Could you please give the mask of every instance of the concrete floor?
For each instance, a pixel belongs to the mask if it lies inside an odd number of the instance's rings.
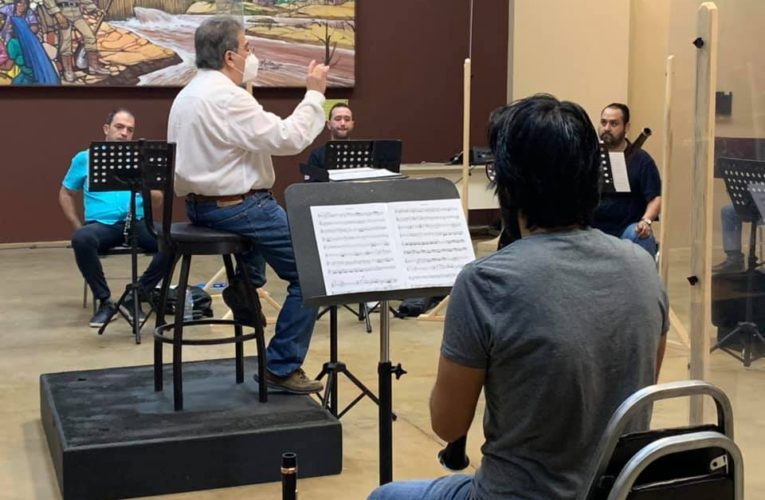
[[[123,320],[113,323],[102,337],[86,325],[92,310],[82,308],[82,280],[67,248],[0,249],[0,380],[0,486],[0,499],[47,499],[60,497],[54,472],[39,417],[38,377],[41,373],[150,364],[152,359],[152,345],[148,328],[142,345],[135,345],[128,326]],[[409,373],[394,383],[394,409],[400,418],[394,425],[394,479],[431,478],[444,474],[435,457],[442,444],[430,430],[427,401],[434,378],[442,327],[441,323],[392,319],[391,360],[402,364]],[[760,389],[765,376],[765,358],[746,370],[738,362],[720,352],[712,354],[710,380],[723,388],[733,400],[737,441],[745,456],[747,498],[765,498],[765,477],[757,472],[765,456],[765,393]],[[339,476],[299,480],[300,497],[312,499],[365,498],[378,481],[377,407],[366,398],[342,418],[344,437],[344,470]],[[358,377],[376,391],[379,315],[373,315],[375,332],[369,335],[349,312],[340,313],[339,356]],[[259,485],[174,495],[166,498],[220,499],[239,498],[270,499],[281,498],[280,483]],[[688,305],[686,275],[687,255],[678,251],[672,255],[671,300],[677,315],[687,324]],[[688,351],[672,331],[660,381],[687,379]],[[328,318],[318,321],[305,367],[309,374],[317,373],[328,356]],[[680,425],[688,421],[686,402],[659,403],[655,409],[654,425]],[[104,264],[113,290],[118,296],[130,271],[127,258],[108,258]],[[184,350],[185,360],[230,357],[231,346],[189,347]],[[204,282],[221,267],[218,259],[198,258],[192,265],[192,282]],[[477,416],[468,439],[468,455],[479,464],[481,437],[481,415]],[[355,388],[346,382],[340,382],[340,403],[356,396]],[[284,285],[274,278],[266,287],[277,300],[284,295]],[[221,299],[216,298],[213,305],[218,316],[224,311]],[[492,250],[493,242],[479,244],[479,254]],[[246,344],[245,353],[254,354],[254,347]]]

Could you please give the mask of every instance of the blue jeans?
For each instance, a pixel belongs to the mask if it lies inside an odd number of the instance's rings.
[[[652,233],[645,238],[639,237],[636,230],[637,226],[637,223],[632,223],[622,232],[621,239],[629,240],[636,244],[647,251],[654,258],[656,257],[657,249],[656,241],[654,236]]]
[[[742,221],[736,212],[732,204],[724,205],[721,211],[722,233],[723,248],[726,254],[729,259],[739,260],[743,259],[741,240],[742,230]]]
[[[732,204],[727,204],[721,210],[722,233],[723,247],[728,259],[733,260],[743,260],[744,256],[742,250],[742,245],[741,241],[742,233],[742,221]],[[759,220],[758,224],[763,224],[763,220]]]
[[[457,474],[442,477],[434,480],[422,480],[393,482],[379,487],[370,494],[367,500],[470,500],[472,492],[472,476]]]
[[[111,293],[105,278],[99,256],[107,250],[120,245],[126,242],[124,222],[108,225],[97,222],[89,222],[74,232],[71,242],[77,265],[84,278],[90,287],[96,300],[103,301],[111,297]],[[140,219],[135,227],[138,247],[149,253],[155,253],[149,266],[140,278],[138,283],[145,292],[150,292],[162,278],[170,265],[165,254],[158,253],[157,241],[150,233],[144,221]]]
[[[255,286],[260,288],[266,283],[265,264],[269,264],[280,278],[288,282],[287,296],[277,319],[275,331],[267,350],[267,368],[272,374],[283,377],[292,373],[302,365],[308,350],[317,314],[317,308],[304,306],[286,214],[269,192],[254,193],[238,205],[219,207],[215,201],[195,202],[187,201],[187,215],[194,224],[242,235],[250,239],[253,245],[253,250],[242,255]]]

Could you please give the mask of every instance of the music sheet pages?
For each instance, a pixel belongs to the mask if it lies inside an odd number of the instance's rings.
[[[623,152],[609,152],[609,158],[611,165],[612,175],[614,183],[615,192],[620,193],[627,193],[631,192],[629,180],[627,172],[627,168],[625,156]]]
[[[382,168],[360,167],[361,168],[339,169],[332,169],[328,170],[328,173],[330,181],[350,181],[357,180],[376,179],[388,177],[401,177],[401,175]]]
[[[323,206],[310,207],[327,295],[432,287],[451,287],[462,266],[475,259],[469,234],[459,199]]]

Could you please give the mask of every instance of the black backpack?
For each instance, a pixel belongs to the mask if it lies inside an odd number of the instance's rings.
[[[421,298],[410,298],[403,300],[399,306],[396,316],[400,318],[407,317],[416,317],[426,312],[437,305],[437,304],[446,297],[423,297]]]
[[[212,297],[204,290],[200,287],[196,286],[190,286],[193,302],[193,317],[195,320],[207,317],[210,318],[214,316],[212,308]],[[165,310],[166,314],[174,314],[178,288],[177,287],[168,289],[167,301]],[[160,292],[158,288],[152,291],[152,301],[156,310],[158,305]]]

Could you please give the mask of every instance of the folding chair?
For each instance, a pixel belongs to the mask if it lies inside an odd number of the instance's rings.
[[[720,389],[703,381],[692,380],[645,387],[628,398],[612,415],[592,461],[590,481],[578,496],[579,500],[629,499],[634,500],[654,500],[685,497],[696,500],[743,499],[743,464],[740,452],[733,441],[733,419],[730,401]],[[717,410],[717,423],[622,434],[632,418],[658,400],[701,395],[712,396]]]

